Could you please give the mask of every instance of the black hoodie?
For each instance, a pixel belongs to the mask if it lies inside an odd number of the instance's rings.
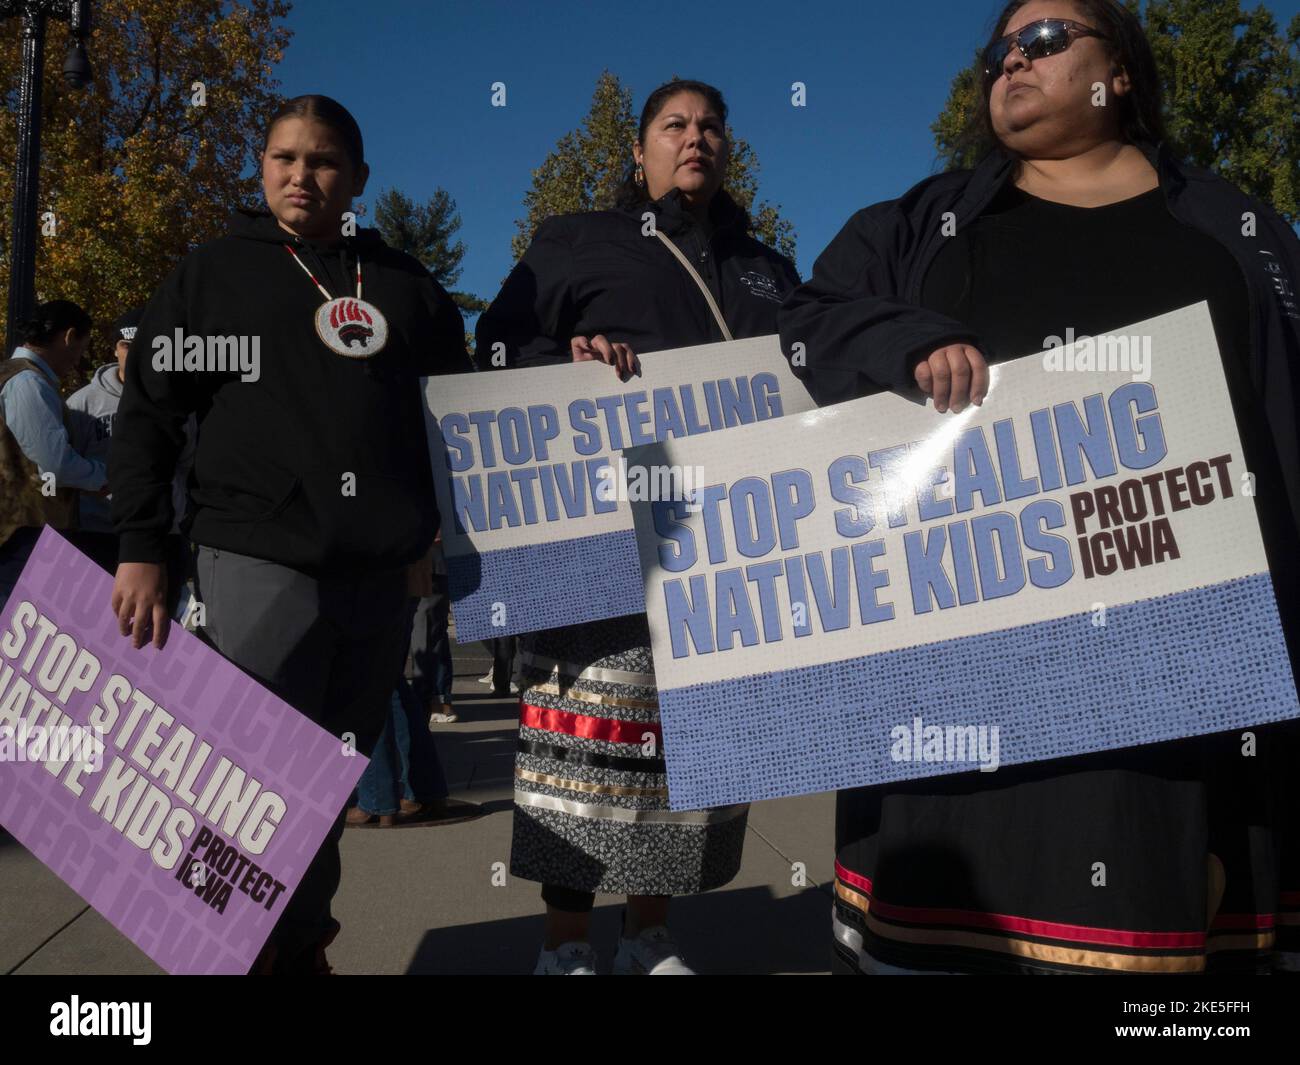
[[[488,310],[479,319],[476,334],[482,364],[490,365],[494,344],[504,344],[506,367],[571,361],[570,338],[605,334],[611,341],[628,343],[637,354],[715,342],[724,339],[697,285],[668,249],[648,229],[645,214],[653,214],[655,227],[682,249],[709,288],[735,339],[776,333],[776,310],[800,279],[790,261],[749,235],[749,216],[723,191],[710,204],[711,233],[706,235],[675,189],[659,200],[623,209],[556,216],[545,221]]]
[[[173,523],[170,484],[189,412],[198,416],[198,440],[189,487],[189,511],[183,528],[194,542],[266,559],[309,572],[364,572],[395,567],[422,557],[436,533],[437,522],[418,378],[470,370],[460,310],[418,261],[387,246],[375,230],[364,229],[333,247],[300,240],[280,228],[271,215],[240,211],[232,216],[230,233],[188,254],[150,300],[137,331],[113,437],[109,464],[113,520],[120,537],[120,561],[162,562],[164,538]],[[324,297],[285,250],[289,243],[333,297],[355,295],[357,255],[362,262],[363,297],[382,311],[390,331],[385,349],[369,360],[336,355],[317,337],[313,318]],[[259,379],[241,381],[239,373],[189,372],[156,368],[155,355],[178,328],[187,336],[259,337]]]

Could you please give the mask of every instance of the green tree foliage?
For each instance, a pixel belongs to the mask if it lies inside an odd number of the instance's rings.
[[[471,294],[452,290],[461,275],[466,248],[463,242],[454,238],[461,226],[461,219],[454,200],[446,190],[439,187],[425,204],[418,204],[398,189],[385,190],[376,198],[373,221],[387,244],[414,257],[424,265],[443,288],[448,290],[462,310],[477,314],[486,308],[486,302]]]
[[[632,161],[632,146],[638,134],[631,93],[609,70],[598,78],[590,110],[578,128],[563,135],[532,176],[532,184],[524,198],[524,217],[517,220],[511,247],[516,261],[522,256],[541,222],[554,215],[612,208],[617,190]],[[755,237],[793,259],[797,237],[791,223],[780,216],[780,206],[757,201],[759,162],[750,144],[736,136],[729,124],[727,131],[732,150],[725,189],[752,215]]]
[[[1281,33],[1272,14],[1262,5],[1247,14],[1236,0],[1152,0],[1147,4],[1146,25],[1162,78],[1170,140],[1188,160],[1213,169],[1249,193],[1270,203],[1293,224],[1300,220],[1300,14]]]
[[[1300,26],[1300,14],[1283,31],[1265,6],[1245,12],[1239,0],[1146,0],[1141,16],[1156,58],[1162,86],[1170,145],[1176,154],[1194,164],[1214,170],[1250,194],[1268,202],[1292,224],[1300,222]],[[932,127],[941,164],[947,169],[969,168],[979,161],[990,145],[977,119],[982,80],[979,58],[954,78],[945,108]],[[1138,10],[1137,0],[1125,0],[1131,9]]]
[[[945,169],[973,169],[991,146],[979,117],[978,111],[983,79],[982,71],[983,63],[978,53],[971,65],[958,73],[952,82],[948,100],[943,111],[931,127],[935,137],[937,151]]]

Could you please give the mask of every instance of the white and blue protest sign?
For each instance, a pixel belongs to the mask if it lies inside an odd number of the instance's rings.
[[[703,480],[689,499],[633,503],[652,639],[672,808],[686,809],[1024,763],[1259,725],[1300,715],[1245,460],[1207,307],[1202,303],[1098,338],[1084,337],[992,368],[991,391],[982,406],[949,415],[889,393],[703,439],[674,440],[626,451],[628,467],[703,467]]]
[[[641,374],[621,383],[611,367],[595,362],[431,378],[426,380],[426,419],[458,643],[642,612],[645,606],[629,503],[641,494],[663,496],[660,487],[619,476],[619,457],[623,448],[660,440],[692,438],[812,409],[814,404],[781,355],[778,338],[770,336],[641,355]]]

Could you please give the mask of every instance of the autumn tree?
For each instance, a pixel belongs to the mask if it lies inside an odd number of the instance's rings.
[[[1175,153],[1194,164],[1214,170],[1250,194],[1268,202],[1292,224],[1300,220],[1300,14],[1281,32],[1273,15],[1262,5],[1246,13],[1238,0],[1147,0],[1140,15],[1155,54],[1163,95],[1169,143]],[[946,106],[932,127],[941,163],[948,169],[973,167],[991,146],[978,116],[982,79],[982,61],[978,58],[954,78]],[[1138,0],[1126,0],[1127,6],[1138,12]]]
[[[632,146],[637,134],[637,117],[633,111],[631,92],[608,70],[599,76],[588,113],[579,127],[564,135],[532,175],[532,183],[524,199],[525,216],[516,221],[516,234],[512,239],[513,259],[518,260],[527,248],[538,226],[547,218],[558,214],[609,209],[614,205],[617,190],[632,162]],[[736,136],[729,123],[726,131],[732,150],[725,189],[752,216],[755,237],[794,260],[796,236],[792,223],[781,217],[779,206],[764,202],[755,205],[758,187],[759,162],[751,145]]]
[[[61,80],[62,28],[56,21],[49,25],[44,76],[39,208],[45,223],[37,245],[36,284],[38,299],[69,298],[84,306],[96,319],[93,352],[102,360],[112,353],[108,329],[119,313],[144,303],[178,260],[196,244],[221,234],[233,208],[262,202],[255,160],[262,146],[263,126],[278,102],[273,74],[291,36],[283,21],[291,6],[282,0],[96,0],[92,38],[86,43],[96,80],[83,91],[70,91]],[[18,20],[7,20],[0,48],[0,89],[7,103],[0,115],[0,202],[12,203],[20,61]],[[0,263],[0,284],[8,290],[8,255]]]
[[[398,189],[385,190],[376,198],[373,221],[387,244],[413,256],[425,266],[442,287],[448,291],[463,311],[476,314],[487,308],[487,302],[472,294],[453,290],[462,273],[462,264],[466,251],[463,241],[455,239],[462,223],[454,200],[446,190],[438,187],[426,203],[419,204]]]

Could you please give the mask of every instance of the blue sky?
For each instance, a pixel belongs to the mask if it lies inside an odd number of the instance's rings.
[[[648,92],[674,74],[709,81],[724,90],[736,133],[751,142],[761,163],[759,198],[778,203],[797,229],[799,271],[807,277],[814,259],[854,210],[897,195],[936,168],[931,123],[942,108],[952,76],[973,57],[1001,5],[999,0],[929,0],[925,3],[700,0],[694,3],[555,2],[359,0],[298,0],[288,22],[295,35],[278,72],[283,93],[323,92],[350,107],[363,129],[372,176],[364,203],[389,186],[422,200],[440,185],[459,205],[468,252],[458,287],[491,299],[511,266],[510,240],[532,172],[561,135],[578,125],[588,107],[596,78],[607,67],[631,88],[638,110]],[[1267,0],[1282,26],[1300,10],[1300,0]],[[507,86],[507,107],[490,107],[491,84],[500,80]],[[807,107],[791,107],[791,83],[807,85]]]

